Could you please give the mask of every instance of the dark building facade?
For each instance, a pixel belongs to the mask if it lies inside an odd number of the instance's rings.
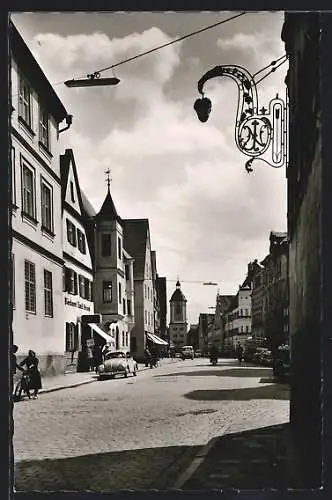
[[[167,292],[166,277],[160,277],[157,273],[156,282],[156,288],[159,305],[159,333],[161,338],[166,339],[167,337]]]
[[[270,244],[269,253],[261,263],[264,267],[263,274],[263,289],[262,293],[263,303],[263,329],[267,344],[274,353],[278,346],[289,342],[288,323],[289,298],[288,295],[288,244],[287,233],[271,231],[270,236]]]
[[[331,442],[331,411],[327,408],[331,398],[331,374],[332,344],[331,339],[332,297],[331,260],[332,250],[330,221],[332,210],[331,186],[332,182],[331,155],[332,149],[331,132],[327,127],[331,122],[332,78],[331,74],[332,44],[332,16],[328,13],[311,12],[307,13],[286,13],[282,35],[289,61],[289,69],[286,79],[289,97],[289,162],[287,170],[288,194],[289,278],[289,295],[290,299],[289,320],[291,355],[291,425],[299,455],[302,459],[301,469],[308,482],[307,487],[317,487],[321,484],[322,470],[326,485],[331,486],[331,458],[330,447],[326,444]]]

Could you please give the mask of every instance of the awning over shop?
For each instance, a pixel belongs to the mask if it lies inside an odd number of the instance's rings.
[[[107,341],[105,342],[113,343],[115,342],[113,338],[108,334],[100,328],[100,327],[93,323],[88,323],[89,326],[98,334],[103,338]]]
[[[154,334],[146,333],[148,339],[154,343],[160,345],[168,345],[168,342],[167,342],[156,335]]]

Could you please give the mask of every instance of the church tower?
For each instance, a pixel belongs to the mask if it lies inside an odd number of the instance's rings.
[[[187,340],[187,329],[188,325],[187,320],[187,313],[186,308],[187,300],[181,290],[181,286],[179,280],[178,280],[176,284],[176,289],[172,295],[170,302],[170,319],[169,328],[170,344],[175,346],[176,349],[180,348],[186,344]]]

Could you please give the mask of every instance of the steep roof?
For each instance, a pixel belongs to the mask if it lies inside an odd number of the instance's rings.
[[[149,230],[149,223],[148,219],[126,219],[122,220],[124,236],[124,246],[131,256],[135,259],[134,266],[134,278],[139,279],[143,279],[144,275],[147,241]]]
[[[122,219],[121,218],[118,214],[115,207],[111,194],[109,188],[105,198],[102,206],[96,217],[97,220],[116,220],[121,223],[122,223]]]
[[[9,33],[10,49],[13,57],[29,82],[43,101],[48,104],[50,114],[60,123],[68,114],[64,106],[55,92],[52,86],[34,57],[17,29],[11,20],[9,26]]]
[[[176,284],[176,289],[173,293],[171,297],[170,302],[187,302],[187,300],[182,291],[181,291],[179,279]]]
[[[96,212],[94,208],[91,203],[90,203],[83,190],[81,190],[81,194],[84,211],[87,216],[91,218],[93,218],[96,216]]]
[[[64,154],[60,156],[60,173],[61,177],[62,199],[62,206],[64,205],[67,188],[70,165],[72,165],[73,173],[75,181],[78,196],[79,206],[82,214],[84,211],[84,207],[82,198],[82,194],[78,178],[77,169],[74,157],[73,150],[71,149],[66,149]]]

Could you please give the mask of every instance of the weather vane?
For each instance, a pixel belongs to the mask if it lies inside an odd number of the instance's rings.
[[[110,169],[106,169],[108,170],[105,170],[106,178],[106,182],[108,187],[108,191],[110,191],[110,183],[112,179],[111,180],[110,173],[111,173]]]
[[[234,65],[221,65],[216,67],[204,74],[198,82],[198,90],[202,97],[195,101],[194,108],[200,121],[204,122],[208,121],[212,106],[210,99],[204,96],[203,88],[205,83],[212,78],[227,76],[234,80],[238,87],[238,103],[235,127],[235,141],[238,148],[243,154],[250,157],[245,166],[248,173],[253,172],[252,163],[256,160],[262,161],[272,167],[277,168],[287,165],[288,149],[287,122],[287,107],[285,103],[278,95],[270,101],[268,108],[263,107],[259,109],[257,89],[253,76],[244,68]]]

